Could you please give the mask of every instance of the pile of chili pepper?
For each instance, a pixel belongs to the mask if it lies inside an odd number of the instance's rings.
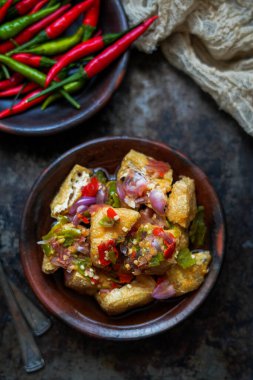
[[[24,111],[44,101],[40,108],[44,109],[63,96],[75,108],[80,109],[79,103],[73,98],[72,94],[81,90],[86,84],[88,80],[101,72],[125,52],[135,40],[141,36],[158,17],[154,16],[128,31],[120,33],[104,34],[101,30],[97,30],[99,18],[103,16],[100,11],[100,0],[85,0],[72,5],[71,1],[49,0],[0,0],[0,98],[14,97],[14,101],[11,107],[0,112],[0,118],[4,118]],[[74,24],[77,30],[70,35],[63,35]],[[81,14],[82,20],[80,24],[78,20]]]

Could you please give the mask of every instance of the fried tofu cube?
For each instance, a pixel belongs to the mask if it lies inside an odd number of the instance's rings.
[[[150,276],[139,275],[131,284],[124,285],[122,288],[114,289],[109,292],[103,292],[99,291],[96,295],[96,299],[101,307],[106,313],[110,315],[114,315],[119,314],[134,308],[146,305],[152,301],[152,294],[156,284],[155,280]]]
[[[82,275],[82,274],[77,271],[73,271],[69,273],[66,271],[64,271],[64,274],[65,286],[72,289],[81,294],[93,295],[97,292],[97,288],[95,284],[92,284],[90,279]]]
[[[171,194],[169,195],[168,202],[167,216],[170,222],[176,223],[185,228],[188,228],[189,224],[194,218],[196,214],[197,210],[194,180],[188,177],[182,177],[181,179],[175,182],[172,188]]]
[[[117,214],[119,216],[119,220],[111,227],[103,227],[100,223],[103,217],[107,216],[107,210],[112,207],[108,206],[102,206],[95,211],[92,215],[91,218],[90,239],[91,243],[90,256],[92,261],[95,266],[100,267],[101,265],[99,261],[98,247],[101,243],[105,243],[109,240],[113,240],[118,242],[123,241],[126,235],[139,218],[140,214],[136,211],[128,209],[122,208],[113,209]]]
[[[196,264],[188,268],[184,269],[180,266],[176,264],[171,265],[166,273],[166,276],[169,282],[174,288],[176,292],[174,296],[179,296],[192,291],[198,289],[203,282],[205,277],[208,272],[209,268],[208,268],[211,260],[211,256],[208,250],[200,253],[192,254],[196,260]]]
[[[78,199],[81,195],[81,188],[89,182],[91,171],[79,165],[75,165],[66,178],[62,184],[58,192],[51,203],[50,208],[51,206],[51,214],[55,219],[59,215],[63,215],[67,213],[69,209]]]
[[[145,192],[147,195],[153,190],[159,190],[165,195],[170,191],[173,179],[173,172],[169,165],[163,162],[157,161],[151,157],[141,153],[134,150],[130,150],[130,151],[123,159],[119,170],[117,176],[117,180],[124,184],[125,179],[127,178],[139,185],[141,182]],[[126,194],[123,202],[133,209],[138,207],[135,203],[135,197],[131,194]],[[145,205],[152,208],[148,196]],[[141,196],[139,193],[137,197]]]
[[[51,274],[55,272],[58,268],[58,267],[51,263],[50,258],[51,257],[48,257],[45,253],[43,257],[42,267],[42,271],[46,274]]]

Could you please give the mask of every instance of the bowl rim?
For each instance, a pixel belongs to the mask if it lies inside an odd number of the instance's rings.
[[[36,128],[30,125],[29,129],[25,129],[21,126],[17,126],[13,127],[8,125],[8,118],[6,119],[0,120],[0,131],[3,132],[15,135],[26,136],[45,136],[54,135],[72,128],[82,123],[86,122],[104,107],[110,100],[116,90],[118,89],[122,82],[126,73],[130,55],[130,51],[126,51],[115,63],[115,67],[113,69],[113,76],[111,81],[100,96],[93,106],[86,110],[76,110],[75,116],[63,121],[58,120],[56,125],[52,125],[48,127],[44,127]],[[128,22],[121,0],[114,0],[119,11],[118,15],[122,28],[127,29],[128,27]]]
[[[35,181],[31,189],[25,204],[22,216],[19,242],[21,262],[26,279],[32,290],[39,300],[48,311],[78,331],[92,337],[120,341],[130,341],[150,337],[156,335],[172,328],[181,323],[198,309],[206,299],[214,287],[221,271],[224,259],[226,242],[226,231],[225,214],[221,203],[217,194],[205,173],[192,160],[176,149],[168,145],[158,141],[150,139],[136,137],[122,136],[113,136],[109,137],[103,137],[87,141],[76,146],[68,150],[51,163],[47,168],[42,171]],[[43,296],[43,292],[36,288],[36,283],[33,279],[26,261],[26,256],[23,244],[24,234],[26,227],[26,216],[33,198],[36,194],[36,188],[58,164],[74,153],[87,147],[94,145],[117,140],[125,140],[129,141],[153,144],[157,147],[161,147],[171,151],[175,154],[182,160],[199,172],[204,177],[214,196],[217,204],[221,219],[221,238],[219,244],[219,264],[213,269],[211,279],[207,287],[206,280],[201,287],[201,292],[198,292],[191,303],[190,303],[174,317],[166,319],[168,312],[163,314],[157,318],[142,324],[127,326],[110,325],[92,320],[87,317],[87,323],[81,326],[72,318],[68,318],[67,314],[62,313],[60,309],[52,307],[50,303],[46,303],[47,299]],[[99,326],[98,332],[93,327]],[[115,326],[118,332],[115,333]],[[180,303],[174,307],[177,308]]]

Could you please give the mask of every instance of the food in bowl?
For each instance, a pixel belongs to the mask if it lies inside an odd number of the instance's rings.
[[[197,205],[194,180],[185,176],[174,179],[171,163],[159,161],[131,149],[123,159],[114,179],[109,176],[106,170],[100,168],[92,170],[76,164],[66,178],[51,203],[51,214],[55,221],[51,229],[39,242],[44,253],[42,267],[43,273],[50,274],[62,268],[64,271],[65,285],[79,293],[95,297],[102,309],[109,315],[115,315],[147,304],[156,299],[164,299],[180,296],[199,288],[208,272],[211,256],[210,252],[203,249],[206,232],[204,217],[204,207]]]

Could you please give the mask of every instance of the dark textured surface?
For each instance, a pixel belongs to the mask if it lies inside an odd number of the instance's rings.
[[[253,140],[245,134],[229,116],[219,111],[215,103],[195,86],[191,80],[169,66],[159,53],[152,56],[143,55],[134,51],[131,57],[129,70],[120,89],[115,95],[107,108],[85,125],[55,137],[25,138],[0,134],[0,166],[1,170],[0,203],[1,256],[11,269],[11,276],[32,299],[32,293],[24,281],[19,261],[18,248],[19,225],[23,206],[30,187],[41,170],[67,149],[89,139],[106,135],[135,135],[163,141],[186,153],[205,171],[214,185],[223,203],[227,219],[228,239],[227,254],[222,272],[215,289],[201,308],[185,322],[171,331],[147,340],[121,344],[95,340],[81,335],[57,320],[47,334],[37,340],[46,361],[46,368],[40,372],[29,376],[24,373],[14,328],[0,289],[0,379],[52,379],[56,380],[83,379],[125,380],[174,379],[190,380],[223,379],[253,380],[252,358],[253,348],[253,307],[252,300],[253,278],[253,190]]]

